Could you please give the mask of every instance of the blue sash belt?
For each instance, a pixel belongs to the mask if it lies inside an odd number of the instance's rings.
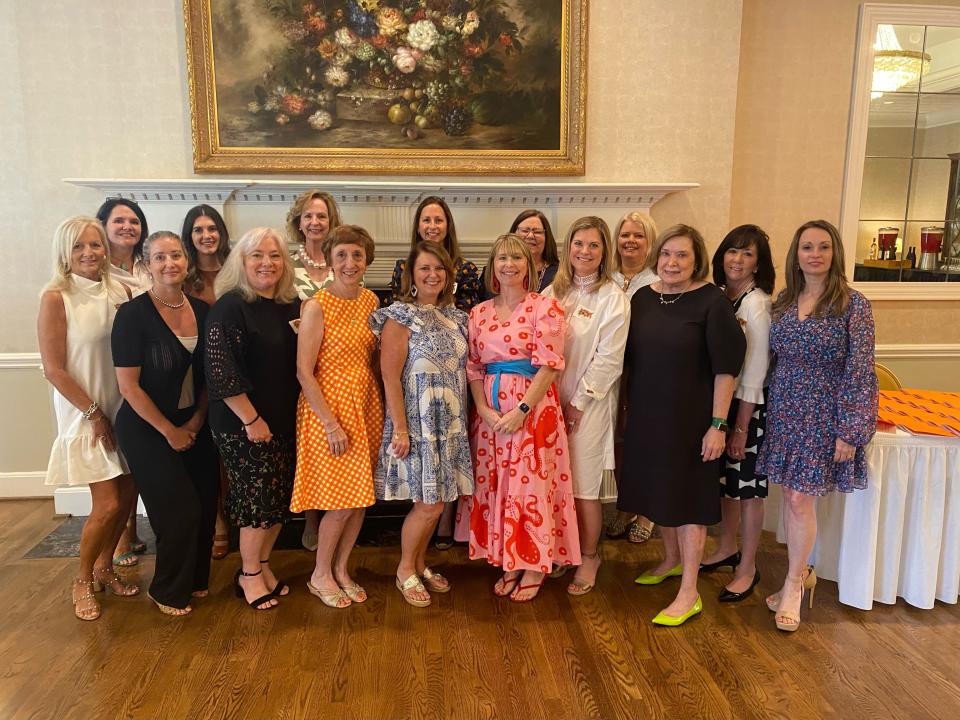
[[[539,369],[531,364],[530,360],[524,359],[518,360],[488,363],[485,367],[485,372],[489,375],[495,375],[493,382],[491,393],[493,402],[493,408],[500,413],[499,393],[501,374],[508,374],[521,375],[532,379],[536,374]]]

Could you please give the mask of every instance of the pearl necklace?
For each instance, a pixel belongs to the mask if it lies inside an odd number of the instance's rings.
[[[663,285],[661,281],[661,290],[659,294],[660,305],[668,305],[676,303],[690,288],[689,286],[678,294],[674,299],[670,300],[665,300],[663,292]]]
[[[305,244],[300,244],[298,256],[305,265],[318,270],[326,268],[326,262],[321,263],[314,260],[307,254]]]
[[[181,289],[181,299],[179,303],[169,303],[164,300],[158,296],[156,292],[151,288],[150,293],[159,303],[169,308],[174,309],[178,309],[184,306],[186,300],[186,296]]]

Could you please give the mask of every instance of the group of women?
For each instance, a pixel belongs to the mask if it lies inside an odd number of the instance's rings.
[[[284,238],[270,228],[252,228],[230,247],[223,219],[208,205],[190,210],[180,235],[165,231],[146,236],[146,219],[133,201],[110,199],[95,218],[73,217],[60,225],[54,238],[54,276],[42,295],[38,331],[46,376],[54,386],[59,435],[50,458],[49,483],[90,484],[93,508],[83,533],[73,596],[76,617],[92,621],[102,612],[96,592],[105,586],[121,597],[139,593],[112,569],[136,550],[115,553],[138,491],[157,539],[157,562],[148,595],[166,614],[183,615],[208,592],[210,558],[226,554],[224,516],[239,527],[240,566],[234,578],[235,594],[258,611],[276,607],[291,588],[270,570],[271,551],[289,511],[307,514],[303,543],[317,552],[307,590],[333,609],[367,601],[367,592],[351,577],[349,559],[368,507],[380,500],[409,500],[395,582],[406,603],[423,608],[452,584],[426,561],[430,537],[466,541],[470,555],[503,569],[492,592],[520,603],[535,599],[545,579],[576,567],[566,592],[577,597],[593,590],[601,563],[602,502],[616,500],[619,512],[606,533],[644,541],[656,524],[663,538],[664,560],[635,579],[643,586],[681,578],[676,598],[653,619],[656,624],[677,626],[702,610],[697,573],[730,566],[735,572],[718,599],[728,603],[748,597],[760,579],[755,560],[768,478],[783,485],[790,565],[781,590],[766,600],[782,630],[796,630],[803,593],[817,582],[806,562],[815,537],[814,497],[865,486],[864,446],[873,432],[876,404],[870,305],[844,281],[842,246],[834,226],[819,220],[800,226],[787,253],[785,290],[771,303],[775,276],[767,234],[750,224],[731,230],[711,259],[699,231],[681,224],[658,234],[650,216],[630,212],[613,231],[598,216],[575,220],[558,248],[545,214],[527,209],[493,242],[483,271],[461,255],[450,208],[440,197],[426,197],[415,212],[409,255],[395,265],[387,307],[362,282],[376,247],[366,229],[342,223],[333,196],[310,190],[293,201]],[[703,558],[707,525],[723,528],[717,550]]]

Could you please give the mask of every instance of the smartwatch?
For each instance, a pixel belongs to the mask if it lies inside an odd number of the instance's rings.
[[[525,415],[529,413],[531,408],[525,402],[521,401],[518,405],[519,410]]]

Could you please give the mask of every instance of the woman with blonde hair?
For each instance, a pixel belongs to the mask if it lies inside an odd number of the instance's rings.
[[[626,295],[628,303],[638,289],[649,285],[658,279],[655,271],[648,266],[648,257],[651,244],[656,241],[657,235],[656,223],[650,215],[632,210],[619,219],[613,235],[613,241],[615,245],[615,260],[612,278]],[[619,511],[605,532],[610,539],[618,539],[626,536],[631,543],[643,543],[649,539],[655,526],[648,518]],[[626,375],[624,370],[620,383],[618,416],[616,422],[615,457],[622,458],[623,438],[627,408]],[[620,479],[620,464],[618,461],[615,474],[618,484]]]
[[[816,539],[815,499],[832,491],[850,492],[867,486],[867,468],[864,447],[875,433],[878,398],[878,385],[874,367],[874,322],[869,301],[848,285],[845,275],[844,248],[837,228],[823,219],[802,224],[793,237],[785,263],[786,288],[773,303],[769,345],[776,358],[769,388],[767,433],[758,458],[756,471],[783,487],[783,519],[787,536],[788,570],[781,591],[767,598],[767,605],[775,614],[776,628],[789,632],[798,630],[803,593],[809,589],[811,607],[817,575],[806,564]]]
[[[661,279],[635,293],[631,301],[631,314],[625,361],[630,373],[628,380],[629,404],[626,436],[631,440],[625,448],[618,508],[650,517],[661,529],[665,557],[655,567],[636,578],[637,585],[657,585],[673,577],[682,577],[676,598],[652,620],[656,625],[677,626],[703,610],[696,584],[706,536],[706,527],[720,521],[719,463],[725,446],[728,411],[745,353],[745,338],[729,301],[717,287],[705,281],[711,264],[701,233],[688,225],[676,225],[661,233],[653,247],[648,265]]]
[[[331,232],[341,225],[341,215],[336,201],[332,195],[325,191],[311,189],[305,191],[294,199],[287,214],[286,230],[289,240],[297,244],[299,248],[291,255],[295,276],[294,283],[301,301],[306,301],[333,282],[334,276],[325,256],[324,245]],[[304,513],[305,523],[300,543],[308,550],[316,552],[321,512],[307,509]]]
[[[609,480],[614,469],[614,425],[618,408],[617,396],[629,321],[630,308],[626,296],[612,280],[613,250],[608,226],[601,218],[591,216],[578,219],[570,227],[565,238],[563,258],[553,283],[544,294],[558,300],[568,320],[563,354],[565,365],[559,380],[559,392],[569,441],[582,564],[566,590],[571,595],[584,595],[593,589],[601,561],[598,546],[602,525],[602,502],[616,499],[616,487]]]
[[[45,378],[54,387],[53,400],[58,432],[51,451],[46,480],[47,485],[88,485],[93,505],[80,536],[80,567],[71,590],[76,618],[95,621],[102,611],[94,593],[105,586],[119,596],[137,595],[139,587],[122,583],[112,568],[113,550],[125,527],[127,510],[136,492],[125,460],[118,450],[112,424],[122,401],[111,359],[110,338],[117,307],[129,299],[130,291],[112,279],[108,239],[100,222],[92,217],[76,216],[63,221],[56,230],[53,241],[54,272],[41,296],[37,327],[39,348]]]
[[[580,565],[581,559],[567,439],[559,397],[555,383],[564,367],[565,314],[557,301],[529,290],[535,271],[529,247],[517,236],[509,233],[496,239],[488,257],[488,288],[495,297],[476,306],[470,313],[467,376],[476,411],[471,427],[471,445],[474,451],[475,494],[461,500],[457,514],[456,539],[469,542],[470,559],[482,558],[505,570],[492,591],[517,603],[534,600],[551,565]]]
[[[240,529],[240,552],[242,563],[234,578],[235,593],[255,609],[266,610],[278,605],[277,597],[288,594],[290,588],[275,577],[268,562],[290,500],[295,463],[295,416],[300,388],[296,376],[296,337],[294,326],[299,317],[300,301],[293,284],[293,266],[279,233],[272,228],[260,227],[246,232],[235,245],[214,284],[218,299],[209,312],[206,325],[207,356],[205,366],[209,399],[209,423],[228,475],[228,490],[225,505],[226,513]]]

